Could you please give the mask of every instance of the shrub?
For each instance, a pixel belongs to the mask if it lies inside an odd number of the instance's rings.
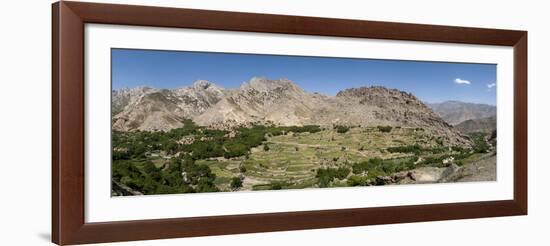
[[[415,153],[416,155],[420,154],[420,153],[422,150],[421,146],[420,146],[416,144],[415,145],[403,146],[395,147],[391,147],[387,148],[387,151],[391,153]]]
[[[372,180],[379,176],[384,176],[385,174],[384,172],[377,170],[370,170],[367,175],[367,179]]]
[[[386,133],[391,132],[392,128],[391,126],[379,126],[377,127],[380,132],[384,132]]]
[[[211,171],[209,167],[205,165],[195,165],[193,160],[188,156],[182,158],[172,158],[169,163],[167,168],[161,170],[154,166],[153,162],[147,161],[124,160],[113,162],[112,171],[112,175],[113,179],[117,180],[131,188],[144,194],[188,193],[197,191],[201,192],[214,191],[219,191],[213,183],[215,176]],[[197,190],[193,189],[190,185],[197,185]],[[186,180],[182,176],[183,171],[186,175]]]
[[[336,125],[335,127],[334,125],[334,130],[335,128],[337,132],[342,134],[348,132],[350,128],[350,127],[340,125]]]
[[[198,184],[197,183],[196,191],[199,192],[217,192],[220,190],[211,182],[213,181],[205,180],[200,180]]]
[[[242,173],[246,173],[247,170],[245,166],[243,165],[242,164],[239,168],[239,171]]]
[[[231,180],[230,186],[233,190],[237,190],[237,189],[241,188],[243,183],[241,178],[239,177],[233,177]]]
[[[324,169],[324,168],[317,169],[317,173],[315,177],[319,179],[319,186],[322,187],[328,187],[329,183],[333,181],[334,179],[338,179],[340,180],[344,179],[348,176],[350,172],[350,168],[341,167],[339,168],[328,168]]]
[[[367,177],[361,176],[353,175],[348,178],[347,183],[350,186],[364,186],[368,185],[368,181],[369,181]]]
[[[448,165],[444,164],[443,165],[443,160],[449,158],[449,155],[443,155],[439,156],[427,156],[423,158],[425,158],[423,162],[422,160],[422,165],[426,165],[438,167],[445,167]]]
[[[127,160],[131,159],[131,153],[130,155],[129,151],[112,151],[112,160]]]
[[[369,171],[379,167],[381,164],[382,166],[383,160],[380,158],[372,158],[367,161],[356,163],[355,162],[352,166],[353,173],[356,174],[364,173],[365,171]]]
[[[274,190],[280,190],[282,189],[282,185],[279,183],[275,183],[271,184],[271,189]]]
[[[436,154],[445,152],[449,149],[445,147],[437,147],[435,148],[429,149],[429,150],[432,154]]]
[[[453,146],[451,147],[452,151],[463,152],[465,151],[465,149],[461,147],[457,146]]]
[[[490,147],[485,138],[487,134],[483,133],[472,133],[470,136],[473,141],[474,145],[473,148],[476,153],[487,153],[490,148]]]

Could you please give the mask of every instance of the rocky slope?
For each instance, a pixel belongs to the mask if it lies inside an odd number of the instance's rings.
[[[183,119],[193,119],[220,101],[224,96],[224,90],[221,88],[207,81],[199,80],[191,86],[172,90],[163,90],[147,88],[124,89],[113,92],[112,97],[113,104],[112,109],[113,115],[112,126],[114,130],[124,131],[137,130],[165,130],[183,126]]]
[[[335,97],[306,92],[288,79],[270,80],[256,76],[236,89],[223,89],[207,81],[197,81],[192,86],[171,90],[162,90],[147,88],[130,89],[113,92],[113,129],[120,131],[145,130],[165,130],[181,127],[184,119],[191,119],[202,126],[231,126],[250,123],[264,123],[280,125],[298,125],[315,124],[324,126],[339,125],[350,125],[373,126],[384,125],[422,128],[448,143],[466,145],[470,142],[412,94],[394,89],[389,89],[382,87],[365,87],[349,89],[339,92]]]
[[[455,125],[467,120],[473,119],[477,119],[489,117],[496,116],[496,107],[491,105],[483,104],[468,103],[457,101],[447,101],[440,103],[428,103],[427,105],[434,111],[441,116],[441,118],[450,124]]]
[[[313,122],[312,118],[316,112],[317,100],[290,81],[286,79],[274,80],[268,80],[264,78],[252,78],[249,82],[243,83],[238,89],[232,90],[226,90],[225,97],[220,100],[217,104],[207,110],[201,115],[194,119],[199,125],[207,125],[225,123],[233,123],[238,124],[250,122],[271,122],[282,125],[301,125]]]
[[[496,130],[496,117],[491,117],[477,119],[473,119],[467,120],[456,125],[454,127],[458,130],[463,133],[472,133],[477,132],[490,133]]]
[[[383,125],[413,127],[419,127],[427,131],[435,136],[441,137],[444,142],[456,144],[466,144],[468,143],[459,132],[455,130],[423,103],[412,94],[394,89],[389,89],[382,87],[363,87],[361,88],[349,89],[338,93],[336,97],[342,107],[337,108],[334,114],[340,116],[339,120],[353,124],[357,124],[369,126]]]

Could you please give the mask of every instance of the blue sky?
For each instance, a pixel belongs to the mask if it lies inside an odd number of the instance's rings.
[[[112,49],[112,86],[114,90],[126,87],[145,86],[159,88],[177,88],[187,86],[200,79],[207,80],[225,88],[236,88],[253,77],[260,76],[271,79],[288,78],[308,92],[316,92],[328,95],[334,95],[340,90],[356,87],[378,85],[410,92],[425,102],[440,102],[448,100],[455,100],[496,105],[496,64],[477,64],[364,59],[266,55],[171,51]]]

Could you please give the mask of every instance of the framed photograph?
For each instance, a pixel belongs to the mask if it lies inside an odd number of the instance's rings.
[[[229,12],[61,1],[53,4],[52,35],[52,239],[59,245],[369,225],[519,215],[527,215],[527,31],[521,31]]]

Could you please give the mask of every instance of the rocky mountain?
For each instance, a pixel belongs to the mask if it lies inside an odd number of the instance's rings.
[[[496,116],[496,107],[491,105],[483,104],[467,103],[459,101],[447,101],[440,103],[428,103],[427,105],[440,116],[444,120],[448,123],[454,125],[458,124],[464,121],[472,119],[477,119],[489,117]]]
[[[124,110],[127,105],[131,104],[135,104],[135,101],[141,96],[150,93],[159,91],[156,89],[145,87],[138,87],[136,88],[125,88],[118,90],[113,90],[111,99],[112,101],[112,112],[111,112],[113,116],[118,114]]]
[[[139,130],[163,130],[181,127],[184,119],[192,119],[198,116],[224,98],[224,90],[208,81],[200,80],[195,82],[192,86],[170,90],[164,89],[141,88],[127,89],[112,92],[112,110],[113,114],[112,129],[122,131]]]
[[[479,132],[490,133],[496,130],[496,117],[493,116],[491,117],[476,119],[472,119],[464,121],[454,126],[456,129],[463,133],[470,133]]]
[[[250,122],[271,122],[282,125],[303,125],[312,122],[312,118],[316,108],[316,100],[289,80],[285,79],[273,80],[255,77],[248,82],[243,83],[238,89],[232,90],[227,90],[224,98],[218,103],[204,112],[203,114],[194,119],[199,125],[207,125],[231,122],[239,124]]]
[[[250,123],[266,123],[287,126],[313,124],[325,126],[338,125],[350,125],[373,126],[385,125],[421,128],[453,144],[470,144],[468,140],[413,95],[409,93],[382,87],[365,87],[349,89],[339,92],[335,97],[306,92],[288,79],[271,80],[261,77],[256,77],[234,89],[224,89],[206,81],[197,81],[192,86],[171,90],[164,90],[145,88],[127,89],[113,92],[113,129],[120,131],[145,130],[164,130],[181,127],[184,119],[191,119],[199,125],[208,126],[232,126]]]
[[[464,143],[466,142],[458,131],[454,130],[451,125],[442,120],[439,116],[412,94],[394,89],[389,89],[382,87],[360,87],[346,90],[338,93],[336,97],[344,105],[343,109],[335,109],[341,113],[334,113],[341,116],[342,121],[355,123],[368,126],[383,125],[413,127],[419,127],[424,129],[436,136],[440,136],[446,141],[448,140],[453,143]]]

